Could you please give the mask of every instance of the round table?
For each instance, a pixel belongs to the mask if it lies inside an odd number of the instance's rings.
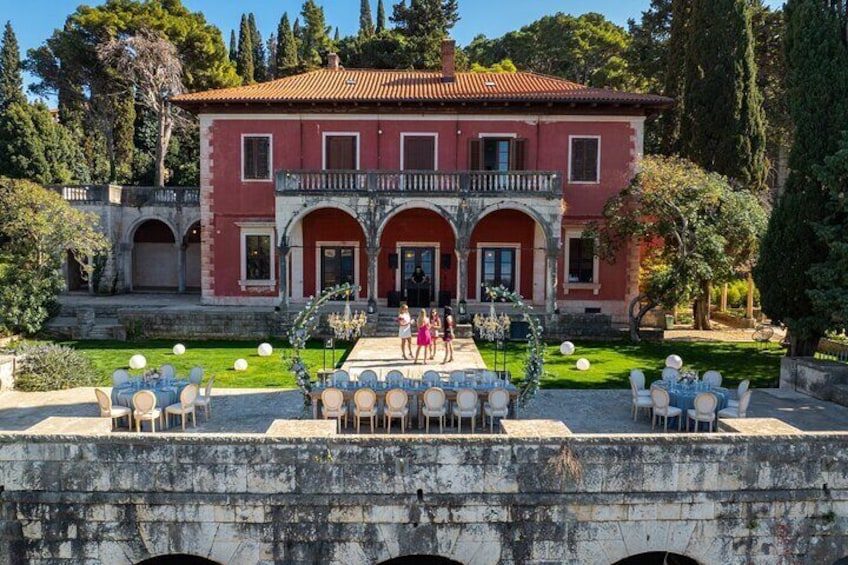
[[[731,392],[727,389],[722,387],[712,387],[702,382],[697,382],[690,384],[683,382],[670,383],[666,381],[659,380],[652,383],[651,387],[659,387],[668,391],[671,405],[680,408],[685,415],[688,409],[694,408],[694,401],[697,395],[703,392],[708,392],[713,394],[717,398],[716,412],[726,407]]]
[[[179,396],[184,388],[189,384],[185,381],[158,381],[154,383],[145,383],[138,379],[134,379],[124,384],[113,388],[111,396],[113,404],[133,408],[132,403],[133,394],[141,390],[147,390],[152,391],[155,395],[157,400],[156,407],[164,411],[167,406],[179,402]]]

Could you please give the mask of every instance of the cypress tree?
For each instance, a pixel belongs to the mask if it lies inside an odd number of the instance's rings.
[[[370,4],[370,0],[361,0],[360,15],[360,20],[359,35],[363,37],[368,37],[373,36],[375,31]]]
[[[756,81],[757,76],[748,0],[692,0],[686,54],[683,119],[681,125],[682,155],[708,170],[720,173],[752,189],[761,189],[765,179],[765,135],[762,101]]]
[[[258,82],[263,82],[267,80],[267,59],[263,40],[259,31],[256,25],[254,14],[250,13],[248,17],[248,25],[250,30],[253,60],[254,66],[254,80]]]
[[[276,54],[277,44],[278,43],[276,35],[272,32],[269,37],[266,43],[267,50],[268,68],[266,80],[272,80],[279,77],[278,76],[276,64],[277,58]]]
[[[340,34],[338,26],[336,26],[334,32],[333,40],[334,44],[339,42],[340,40]]]
[[[236,64],[237,72],[242,78],[243,84],[251,84],[255,82],[254,75],[253,49],[252,42],[252,37],[247,16],[243,14],[241,20]]]
[[[305,24],[302,33],[303,37],[302,41],[301,50],[302,54],[301,59],[308,67],[321,67],[322,57],[328,50],[330,45],[330,40],[327,33],[323,8],[319,7],[313,0],[306,0],[303,5],[301,15],[303,16]]]
[[[231,30],[230,40],[229,45],[229,60],[235,64],[237,60],[237,42],[235,30]]]
[[[11,23],[7,20],[0,47],[0,111],[15,102],[26,102],[23,92],[23,81],[21,67],[19,46],[14,32]]]
[[[814,226],[821,225],[828,214],[828,194],[815,174],[837,150],[841,132],[848,129],[848,52],[844,40],[845,26],[836,7],[828,0],[788,0],[785,6],[786,28],[787,83],[790,111],[795,127],[795,136],[789,159],[790,171],[784,191],[772,213],[766,233],[762,241],[760,257],[754,271],[755,280],[760,291],[763,310],[772,320],[786,322],[791,336],[790,356],[810,356],[814,354],[819,338],[831,324],[831,312],[816,310],[810,295],[816,296],[823,282],[811,275],[810,266],[828,256],[828,248],[815,232]]]
[[[378,0],[377,9],[377,18],[375,32],[378,34],[386,30],[386,14],[384,6],[383,0]]]
[[[663,113],[660,117],[662,136],[661,146],[663,153],[671,155],[680,152],[680,130],[684,109],[684,80],[686,41],[688,34],[690,7],[689,0],[672,0],[671,6],[672,16],[668,46],[668,51],[665,77],[664,94],[675,99],[675,107]]]
[[[292,74],[297,69],[298,63],[298,52],[295,38],[292,27],[289,23],[288,13],[284,13],[280,21],[277,34],[276,65],[278,77],[286,76]]]

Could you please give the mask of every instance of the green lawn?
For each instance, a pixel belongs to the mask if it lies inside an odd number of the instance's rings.
[[[215,376],[215,386],[228,388],[296,387],[295,379],[287,369],[287,359],[291,352],[290,347],[281,341],[270,340],[275,352],[269,357],[259,357],[257,351],[258,341],[183,341],[187,352],[181,356],[173,355],[172,348],[177,342],[173,340],[151,340],[141,342],[95,341],[77,341],[63,343],[80,351],[91,359],[102,378],[102,385],[111,385],[111,373],[118,368],[128,368],[129,358],[136,353],[144,354],[149,368],[169,363],[175,366],[178,376],[186,377],[190,369],[195,366],[203,366],[205,377]],[[303,356],[314,378],[317,370],[323,367],[323,351],[321,341],[310,342]],[[241,372],[233,370],[234,360],[244,358],[248,363],[248,370]],[[337,365],[346,355],[348,350],[336,349]],[[327,352],[327,365],[331,365],[331,352]],[[140,372],[131,370],[132,375]]]
[[[573,340],[577,350],[572,356],[564,356],[560,353],[558,344],[547,346],[545,357],[545,375],[541,382],[542,388],[560,389],[565,388],[583,389],[592,388],[629,388],[628,376],[631,369],[638,368],[644,370],[648,383],[659,378],[667,356],[674,353],[682,358],[685,366],[701,373],[712,369],[717,370],[723,375],[723,385],[735,386],[738,382],[747,378],[754,387],[774,387],[778,383],[780,360],[785,351],[776,344],[769,344],[766,348],[754,343],[704,342],[668,342],[662,343],[646,342],[636,345],[619,341],[585,341]],[[508,345],[507,366],[514,378],[522,378],[526,344],[511,341]],[[491,343],[480,342],[478,346],[485,362],[491,366],[493,360],[493,348]],[[576,370],[576,361],[584,356],[592,364],[588,371]]]

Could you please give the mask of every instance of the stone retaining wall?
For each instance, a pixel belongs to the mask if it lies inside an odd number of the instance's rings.
[[[807,395],[824,400],[831,400],[834,395],[834,390],[836,386],[848,383],[848,364],[827,360],[811,358],[803,358],[783,357],[781,361],[780,376],[780,388],[800,392]]]
[[[739,434],[571,435],[560,422],[532,421],[507,422],[504,436],[335,436],[332,422],[276,422],[267,433],[236,436],[110,433],[106,420],[93,419],[92,433],[80,436],[81,425],[67,426],[68,435],[41,435],[31,432],[0,434],[0,564],[85,563],[133,564],[156,555],[192,554],[225,564],[318,563],[367,564],[407,555],[437,555],[468,564],[585,563],[603,565],[650,551],[671,551],[705,564],[831,564],[848,553],[848,433],[760,435]]]
[[[264,311],[197,309],[182,311],[157,311],[134,309],[123,309],[118,311],[118,319],[126,329],[128,339],[135,339],[141,337],[153,338],[196,339],[256,339],[284,335],[295,313]]]

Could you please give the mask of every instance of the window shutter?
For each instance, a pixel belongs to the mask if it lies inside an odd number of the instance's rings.
[[[520,171],[526,170],[527,150],[527,139],[514,139],[510,141],[510,163],[509,170]]]
[[[482,170],[482,141],[479,139],[469,139],[468,160],[469,170],[476,171]]]
[[[587,139],[585,142],[586,149],[585,154],[585,161],[586,180],[592,182],[598,182],[598,165],[599,143],[599,139]]]
[[[269,138],[255,138],[257,159],[256,164],[256,179],[266,179],[270,178],[269,147]]]

